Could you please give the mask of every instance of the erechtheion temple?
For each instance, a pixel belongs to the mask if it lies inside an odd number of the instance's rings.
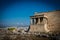
[[[60,32],[60,11],[59,10],[57,11],[46,12],[38,13],[40,12],[35,12],[34,16],[30,16],[31,21],[30,19],[31,22],[30,23],[30,28],[29,32]]]

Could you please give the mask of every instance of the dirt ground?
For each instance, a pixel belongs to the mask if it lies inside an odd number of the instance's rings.
[[[49,38],[43,37],[37,37],[34,35],[6,35],[0,40],[49,40]]]

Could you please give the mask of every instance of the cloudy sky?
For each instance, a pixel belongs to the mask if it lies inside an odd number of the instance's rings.
[[[30,23],[30,16],[34,15],[34,12],[45,12],[55,10],[60,10],[60,1],[58,0],[0,0],[0,25],[24,25],[22,24],[27,25],[31,24]]]

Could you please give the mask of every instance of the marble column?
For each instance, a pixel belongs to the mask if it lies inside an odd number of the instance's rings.
[[[34,24],[36,24],[36,18],[34,18]]]
[[[35,24],[34,18],[31,18],[30,23],[31,24]]]
[[[38,18],[38,23],[36,24],[40,24],[40,18]]]
[[[32,24],[34,25],[34,17],[32,20]]]
[[[32,19],[31,17],[30,22],[30,24],[33,24]]]

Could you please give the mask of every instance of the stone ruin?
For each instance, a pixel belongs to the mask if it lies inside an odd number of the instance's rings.
[[[60,33],[60,10],[56,10],[58,11],[45,12],[39,13],[40,12],[35,12],[34,16],[30,16],[30,27],[29,32],[34,33],[38,33],[36,32],[43,33],[49,33],[47,32],[52,33]]]

